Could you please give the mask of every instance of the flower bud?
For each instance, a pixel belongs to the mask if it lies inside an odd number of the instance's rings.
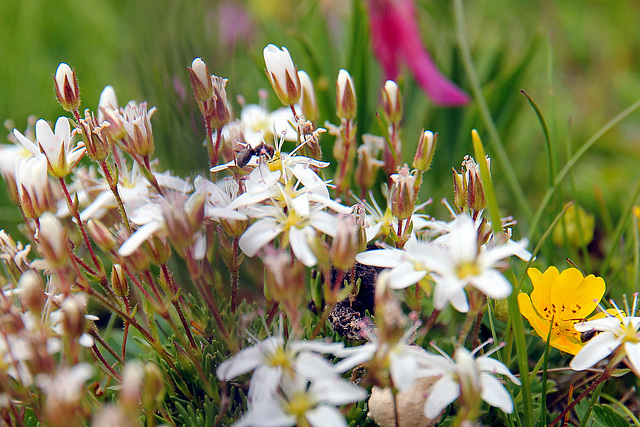
[[[266,73],[275,92],[278,97],[285,106],[293,105],[300,99],[301,85],[299,77],[288,50],[284,47],[281,49],[270,43],[263,51],[266,69]]]
[[[212,84],[212,96],[204,103],[205,105],[206,112],[205,116],[208,117],[210,126],[213,129],[220,129],[229,122],[230,118],[229,108],[226,91],[226,85],[227,79],[215,76],[211,76]]]
[[[128,414],[135,414],[140,403],[141,391],[143,386],[144,372],[139,362],[132,362],[127,363],[123,371],[122,380],[122,387],[120,391],[120,401],[123,408]]]
[[[303,297],[306,293],[305,288],[305,266],[299,261],[295,260],[291,266],[291,256],[287,251],[279,250],[269,246],[266,251],[263,261],[265,268],[265,282],[266,288],[271,298],[288,306],[297,308],[299,307]]]
[[[138,155],[144,157],[148,157],[154,152],[154,142],[152,130],[152,126],[150,120],[156,110],[155,107],[148,111],[146,102],[141,103],[140,105],[130,102],[123,111],[123,118],[122,122],[125,132],[123,149],[131,154]]]
[[[117,111],[119,110],[119,104],[117,98],[116,93],[114,89],[111,85],[106,85],[102,92],[99,99],[98,106],[101,109],[109,109]],[[102,122],[101,114],[99,110],[98,115],[98,121]]]
[[[355,176],[356,181],[362,190],[366,191],[372,188],[376,181],[378,172],[385,163],[377,158],[379,154],[380,150],[379,146],[381,141],[384,145],[384,139],[381,137],[368,134],[362,135],[363,144],[359,146],[357,150],[358,155],[358,159]]]
[[[68,339],[75,341],[81,337],[84,333],[86,324],[85,316],[86,312],[85,301],[79,297],[75,296],[69,296],[62,302],[61,309],[63,314],[62,323],[65,334]]]
[[[567,240],[571,247],[578,248],[588,245],[593,240],[595,223],[595,218],[580,206],[576,204],[572,204],[566,211],[562,219],[554,229],[552,237],[555,244],[561,246]]]
[[[73,112],[79,108],[81,102],[78,82],[75,73],[66,63],[60,63],[57,69],[54,77],[56,97],[61,105],[66,111]]]
[[[467,205],[466,202],[466,194],[467,190],[466,188],[467,184],[464,175],[461,173],[456,172],[455,168],[452,168],[454,184],[454,205],[458,213],[462,212]]]
[[[476,164],[473,158],[467,156],[463,164],[466,169],[465,176],[467,183],[467,206],[474,211],[478,212],[482,210],[486,207],[486,199],[484,193],[483,185],[480,173],[480,168],[478,164]],[[487,166],[490,166],[489,158],[486,158]]]
[[[99,107],[98,120],[102,129],[102,133],[107,139],[109,141],[115,144],[120,142],[128,134],[122,123],[122,117],[117,109],[113,109],[109,107]],[[110,126],[106,126],[107,123]]]
[[[358,238],[362,228],[356,224],[356,219],[354,215],[340,215],[337,221],[336,234],[333,239],[330,253],[333,266],[338,269],[346,271],[352,268],[355,264],[355,256],[359,251]]]
[[[46,294],[44,292],[44,287],[40,276],[31,270],[26,270],[18,281],[18,287],[21,291],[20,296],[20,300],[23,306],[27,308],[34,313],[37,314],[41,313],[47,298]]]
[[[61,266],[66,264],[69,258],[68,247],[68,239],[67,234],[60,222],[53,213],[47,212],[42,215],[39,221],[38,236],[38,248],[43,256],[51,266]]]
[[[397,124],[401,121],[402,117],[403,108],[401,95],[397,83],[391,80],[387,80],[382,91],[383,111],[388,122]]]
[[[112,268],[111,277],[111,286],[116,296],[123,298],[128,296],[129,290],[128,285],[128,281],[123,269],[122,265],[118,264],[113,264]]]
[[[158,265],[162,265],[167,263],[171,255],[171,247],[165,237],[161,237],[154,235],[146,241],[148,250],[147,252],[150,257],[152,262]]]
[[[393,183],[390,193],[390,198],[392,205],[391,209],[393,214],[398,220],[402,220],[410,218],[413,213],[416,195],[415,188],[416,176],[411,174],[407,164],[399,168],[397,173],[390,176],[393,182]]]
[[[162,373],[158,367],[158,366],[150,362],[148,362],[143,366],[144,378],[142,385],[142,399],[144,408],[156,407],[161,404],[164,397],[165,390],[164,379]]]
[[[191,85],[193,90],[195,99],[200,102],[204,102],[212,96],[213,92],[213,88],[211,78],[207,64],[198,57],[193,60],[191,67],[187,67],[188,69]]]
[[[339,118],[348,120],[355,119],[357,111],[356,106],[356,95],[353,81],[351,76],[347,70],[341,69],[339,72],[337,82],[337,114]]]
[[[99,162],[105,160],[110,151],[110,145],[106,137],[102,132],[103,128],[88,109],[85,112],[85,118],[80,120],[79,123],[84,139],[87,154],[91,159],[91,160]],[[111,126],[106,124],[105,124],[105,129]]]
[[[106,253],[110,253],[114,248],[117,242],[114,236],[104,224],[99,220],[94,218],[90,218],[86,223],[87,228],[93,240],[102,251]]]
[[[435,134],[430,131],[423,131],[420,137],[412,166],[416,169],[422,172],[429,170],[435,151],[437,139],[437,133]]]
[[[390,286],[390,276],[387,270],[379,273],[376,281],[374,298],[375,302],[376,324],[379,329],[378,335],[381,342],[392,343],[398,342],[404,335],[407,323],[407,319],[403,312],[398,299],[394,296]]]
[[[298,73],[301,85],[301,92],[300,103],[304,117],[314,123],[319,118],[319,114],[316,96],[313,84],[309,76],[306,72],[301,70]]]

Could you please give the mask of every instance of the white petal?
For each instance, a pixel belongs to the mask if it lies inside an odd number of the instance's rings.
[[[481,291],[488,296],[495,299],[502,299],[506,298],[511,294],[512,288],[511,284],[499,271],[492,269],[484,272],[482,275],[471,278],[469,280],[473,286]]]
[[[293,165],[292,171],[295,176],[310,193],[315,193],[328,199],[330,198],[329,192],[327,188],[326,183],[310,168],[306,166],[302,165]]]
[[[203,232],[198,232],[196,236],[196,240],[192,245],[192,250],[193,256],[195,260],[202,260],[206,253],[207,244],[206,237]]]
[[[265,351],[282,344],[282,339],[277,337],[271,337],[251,347],[242,350],[232,357],[219,365],[216,371],[218,378],[222,381],[227,381],[256,368],[262,362]]]
[[[509,414],[513,412],[513,403],[510,395],[504,386],[494,377],[488,374],[480,374],[481,398],[490,405],[498,408]]]
[[[340,351],[344,349],[344,344],[337,342],[328,342],[316,340],[314,341],[301,340],[303,341],[292,341],[288,343],[288,348],[293,351],[297,353],[298,352],[309,351],[324,354],[335,353]]]
[[[416,283],[422,279],[427,275],[427,271],[421,270],[416,271],[412,262],[404,261],[392,269],[388,275],[390,287],[394,289],[404,289]]]
[[[317,401],[329,403],[335,405],[340,405],[355,402],[366,398],[367,394],[366,390],[336,376],[317,380],[313,382],[309,388],[309,392]]]
[[[430,388],[428,397],[425,402],[424,411],[426,417],[430,419],[436,418],[447,406],[458,398],[460,394],[460,387],[458,383],[453,380],[450,376],[443,376]]]
[[[401,391],[406,391],[410,389],[414,382],[417,376],[418,366],[417,360],[412,355],[401,355],[393,352],[389,355],[390,363],[390,372],[393,383],[396,388]]]
[[[353,210],[353,208],[341,204],[327,197],[325,197],[319,194],[313,193],[307,193],[309,200],[318,203],[323,206],[325,206],[338,213],[346,214],[350,214]]]
[[[501,374],[506,376],[513,382],[518,385],[520,385],[520,380],[509,371],[508,367],[501,362],[495,359],[485,356],[481,356],[476,359],[476,363],[480,371],[489,373],[494,374]]]
[[[17,139],[31,154],[35,156],[39,154],[40,154],[40,150],[38,148],[36,144],[35,144],[27,138],[20,132],[16,129],[13,130],[14,135]]]
[[[252,405],[260,404],[261,402],[273,397],[277,392],[278,388],[278,384],[282,376],[282,370],[280,367],[276,368],[269,366],[258,366],[251,377],[249,390],[247,398]]]
[[[398,249],[378,249],[362,252],[356,255],[356,261],[362,264],[370,265],[387,268],[391,268],[395,267],[404,260],[404,252]]]
[[[147,223],[141,227],[123,243],[121,247],[119,248],[118,253],[121,256],[127,256],[131,255],[134,251],[138,249],[140,245],[153,235],[156,232],[162,228],[162,223],[158,221],[153,221]]]
[[[303,352],[298,355],[295,361],[294,369],[295,369],[297,373],[303,376],[311,381],[316,380],[320,380],[324,378],[330,377],[335,374],[333,365],[325,358],[315,353],[307,352]]]
[[[277,225],[276,221],[271,218],[263,218],[250,226],[239,239],[239,245],[241,249],[247,256],[252,257],[265,245],[270,242],[281,233],[282,229]]]
[[[304,217],[308,217],[310,212],[310,203],[308,198],[304,194],[294,198],[290,202],[290,206],[294,211],[298,215]]]
[[[581,371],[591,367],[614,351],[620,345],[620,340],[616,339],[611,332],[602,332],[591,339],[587,343],[570,362],[570,367],[574,370]]]
[[[85,221],[90,218],[97,217],[97,212],[104,209],[116,207],[116,200],[111,191],[102,191],[87,208],[83,210],[80,216],[81,220]]]
[[[278,427],[293,426],[297,423],[295,417],[287,414],[283,411],[279,403],[275,399],[271,399],[267,402],[264,402],[251,408],[237,423],[233,424],[233,427]]]
[[[380,230],[382,226],[382,222],[378,222],[365,228],[365,231],[367,242],[369,242],[375,238]]]
[[[309,239],[313,238],[315,234],[312,227],[308,226],[300,229],[294,226],[289,229],[289,241],[292,250],[297,259],[301,261],[305,266],[310,267],[316,265],[317,259],[309,245]]]
[[[346,348],[340,352],[335,353],[339,357],[345,357],[342,361],[338,362],[334,367],[335,371],[339,373],[344,373],[355,367],[372,359],[378,347],[376,343],[371,342],[357,347]]]
[[[627,342],[624,346],[628,359],[631,363],[634,368],[636,375],[640,376],[640,343],[635,343]]]
[[[316,211],[311,214],[310,221],[310,225],[317,230],[331,237],[335,237],[337,226],[336,221],[336,217],[333,215],[323,211]]]
[[[333,407],[326,405],[321,405],[311,410],[307,411],[306,416],[307,420],[312,427],[346,427],[347,423],[339,410]]]
[[[576,323],[574,327],[577,331],[582,332],[588,331],[594,329],[598,331],[615,331],[621,327],[621,322],[619,318],[615,317],[607,317],[605,318],[597,319],[585,322]]]
[[[78,342],[82,347],[89,348],[93,347],[94,343],[94,339],[89,335],[85,333],[80,336]]]

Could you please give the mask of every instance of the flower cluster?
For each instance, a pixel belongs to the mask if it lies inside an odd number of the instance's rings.
[[[321,128],[316,123],[321,117],[312,76],[297,68],[287,49],[270,44],[263,51],[266,77],[282,107],[271,111],[266,90],[260,90],[258,104],[229,100],[226,79],[212,74],[204,60],[196,57],[186,71],[206,134],[207,175],[184,179],[163,170],[155,155],[154,108],[132,101],[121,107],[112,86],[104,88],[95,110],[80,113],[81,99],[75,71],[61,63],[55,75],[57,100],[70,115],[58,118],[53,127],[44,119],[30,121],[26,131],[11,130],[11,144],[0,148],[0,170],[23,217],[27,244],[18,243],[0,230],[0,258],[4,266],[0,299],[0,412],[5,418],[24,425],[23,413],[31,413],[52,425],[132,425],[144,418],[151,425],[157,417],[178,426],[193,414],[217,415],[208,424],[344,426],[363,421],[362,404],[371,389],[391,393],[392,404],[370,399],[371,416],[383,425],[437,423],[441,418],[457,426],[482,418],[484,401],[506,417],[518,410],[513,385],[531,386],[526,363],[520,363],[521,377],[511,374],[511,343],[526,347],[518,318],[496,327],[493,307],[510,303],[510,317],[519,309],[538,335],[551,346],[574,355],[569,367],[583,371],[611,356],[602,378],[608,378],[620,361],[640,375],[640,323],[635,304],[624,313],[616,307],[587,319],[605,294],[604,280],[572,268],[564,271],[528,269],[534,291],[517,295],[517,259],[533,262],[527,239],[513,240],[512,218],[501,220],[495,208],[489,158],[476,148],[476,159],[465,156],[460,173],[453,170],[452,207],[444,220],[427,214],[432,199],[423,199],[439,135],[422,129],[412,158],[404,159],[402,86],[389,79],[381,88],[381,135],[361,134],[358,83],[345,68],[338,71],[335,86],[335,115]],[[373,22],[414,16],[411,2],[369,2]],[[438,102],[451,105],[467,103],[467,95],[438,75],[444,89],[421,83]],[[332,162],[323,158],[321,139],[332,138]],[[434,66],[424,50],[417,60],[406,58],[414,72],[418,63]],[[378,53],[389,50],[388,41],[379,33],[374,41]],[[382,422],[380,404],[392,407],[392,423]],[[414,410],[399,410],[407,394],[415,395]],[[412,23],[402,32],[415,44],[417,30]],[[502,333],[507,344],[482,353]],[[396,73],[395,52],[385,64],[389,75]],[[106,327],[91,312],[111,319]],[[279,319],[277,335],[271,335],[274,319]],[[498,359],[489,356],[505,349]]]

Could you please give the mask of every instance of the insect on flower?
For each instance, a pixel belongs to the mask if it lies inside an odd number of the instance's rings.
[[[246,166],[254,155],[260,159],[264,157],[270,160],[274,157],[275,149],[263,142],[255,147],[250,146],[252,145],[247,144],[244,148],[237,152],[235,159],[235,163],[237,167],[242,168]]]

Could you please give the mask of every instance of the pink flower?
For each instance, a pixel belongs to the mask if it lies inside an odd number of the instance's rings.
[[[368,5],[372,40],[374,53],[382,64],[387,79],[394,80],[398,73],[398,68],[400,61],[405,61],[417,82],[434,103],[443,106],[460,106],[468,103],[470,99],[468,95],[444,76],[437,68],[433,60],[422,43],[420,32],[417,24],[414,4],[413,0],[369,0]]]

